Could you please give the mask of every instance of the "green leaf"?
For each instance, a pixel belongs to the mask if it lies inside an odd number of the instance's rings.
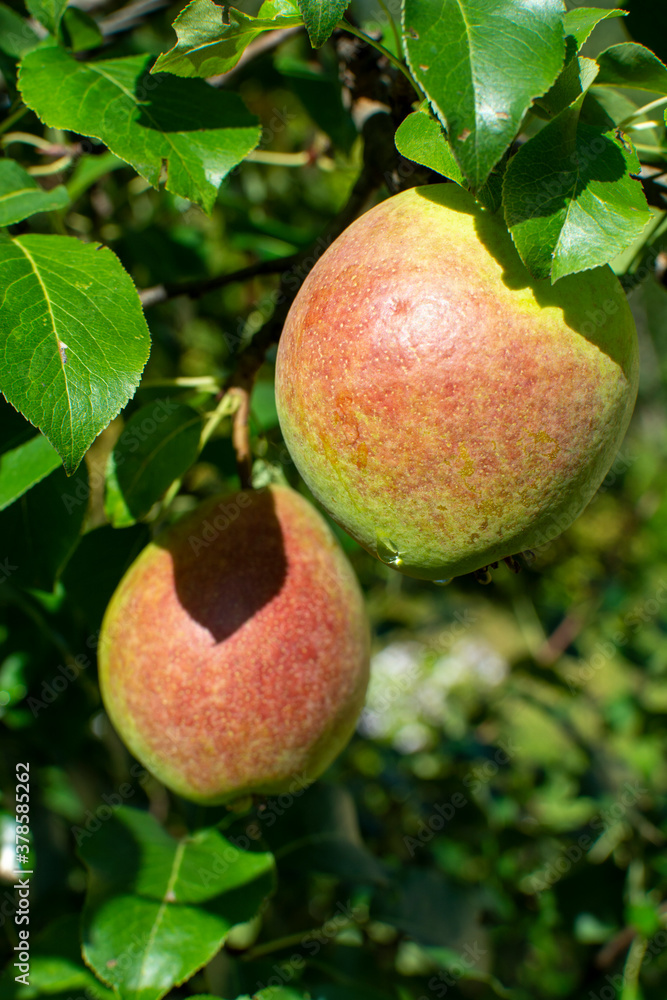
[[[0,50],[13,58],[19,59],[38,45],[40,39],[25,19],[21,17],[4,4],[0,4]]]
[[[14,584],[50,591],[78,544],[87,508],[86,502],[73,509],[65,501],[70,482],[63,469],[59,468],[44,478],[0,513],[0,536],[2,543],[3,574]],[[87,498],[90,493],[85,464],[80,474]]]
[[[94,243],[84,244],[71,237],[30,234],[14,238],[0,237],[0,282],[5,290],[0,309],[0,344],[1,350],[0,389],[11,404],[44,433],[61,457],[67,473],[74,472],[90,444],[133,395],[149,353],[150,338],[135,287],[113,252]]]
[[[83,916],[83,951],[86,962],[126,1000],[157,1000],[208,962],[221,947],[231,926],[252,919],[274,885],[274,866],[272,854],[244,852],[235,847],[215,829],[204,829],[177,841],[169,835],[149,813],[121,806],[96,832],[75,828],[74,833],[83,859],[90,871],[89,889]]]
[[[10,505],[34,485],[58,467],[61,463],[60,457],[48,440],[42,435],[37,435],[25,444],[6,452],[0,456],[0,511]]]
[[[113,527],[125,527],[145,516],[153,505],[165,492],[174,480],[180,478],[197,458],[202,424],[201,416],[189,406],[175,403],[169,399],[155,401],[134,413],[127,423],[109,458],[106,488],[105,510]]]
[[[667,66],[647,48],[637,43],[621,43],[605,50],[596,57],[601,69],[595,83],[601,85],[616,85],[667,94]]]
[[[350,0],[298,0],[298,5],[302,15],[313,48],[319,48],[327,41],[349,5]]]
[[[576,44],[577,51],[580,50],[598,23],[608,18],[626,16],[627,11],[618,9],[611,9],[589,8],[581,7],[566,11],[563,17],[563,23],[566,36],[571,36]]]
[[[26,5],[32,16],[46,28],[52,35],[56,34],[62,17],[67,6],[68,0],[26,0]]]
[[[64,186],[60,185],[46,191],[21,166],[11,159],[2,159],[0,163],[0,226],[7,226],[22,220],[38,212],[65,208],[69,202],[68,192]]]
[[[237,64],[247,46],[262,32],[301,25],[302,21],[298,8],[289,0],[265,0],[256,18],[233,8],[227,8],[228,20],[223,22],[221,8],[210,0],[194,0],[179,14],[173,24],[179,41],[173,48],[159,57],[153,69],[154,73],[165,71],[183,77],[205,77],[228,72]]]
[[[427,108],[421,108],[408,116],[400,125],[395,135],[395,141],[398,151],[406,158],[429,168],[465,187],[465,180],[456,161],[438,120],[431,115]]]
[[[554,117],[574,102],[581,94],[586,92],[595,81],[600,68],[595,61],[584,57],[575,57],[568,62],[554,84],[545,95],[535,102],[537,108],[545,112],[545,117]]]
[[[260,432],[264,433],[279,425],[277,410],[275,400],[275,389],[273,381],[257,380],[253,387],[251,401],[251,414],[253,430],[256,425]]]
[[[126,570],[150,540],[150,533],[146,525],[137,525],[121,531],[105,526],[86,533],[82,538],[64,570],[61,578],[69,599],[83,614],[91,633],[95,633],[100,627],[104,613],[116,587]],[[85,505],[87,500],[86,482],[78,477],[69,480],[67,492],[63,496],[63,502],[71,509]]]
[[[156,188],[159,184],[166,164],[166,189],[201,205],[206,211],[210,211],[223,178],[257,145],[260,135],[256,120],[247,110],[237,95],[214,88],[202,81],[178,82],[168,75],[152,76],[147,72],[152,57],[144,55],[87,63],[78,61],[59,48],[50,47],[29,52],[21,64],[19,84],[24,101],[50,126],[70,130],[99,139]]]
[[[529,4],[516,0],[405,0],[403,32],[410,70],[446,129],[453,151],[465,177],[474,189],[481,186],[514,138],[533,99],[548,90],[560,72],[565,52],[561,0],[535,0]]]
[[[93,49],[103,44],[104,39],[96,22],[90,15],[76,7],[68,7],[65,11],[61,23],[60,28],[65,46],[74,52],[78,52]]]
[[[630,175],[639,171],[639,162],[634,149],[605,115],[603,124],[582,120],[583,94],[579,99],[522,146],[509,163],[504,182],[505,217],[517,248],[530,273],[537,278],[551,277],[552,283],[565,275],[605,264],[636,240],[651,217],[640,183]]]

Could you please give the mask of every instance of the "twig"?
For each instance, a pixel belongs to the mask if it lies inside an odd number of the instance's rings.
[[[535,659],[541,666],[550,666],[555,663],[580,633],[585,624],[585,619],[583,615],[576,613],[568,613],[557,627],[535,653]]]
[[[27,106],[22,106],[10,113],[8,117],[0,124],[0,134],[4,133],[9,129],[26,114],[29,110]]]
[[[207,279],[178,284],[165,284],[154,286],[141,290],[139,294],[144,309],[176,297],[185,296],[195,299],[215,290],[237,282],[243,282],[256,276],[276,274],[289,269],[297,262],[299,255],[293,254],[282,258],[260,261],[233,272]]]
[[[27,172],[32,176],[48,176],[60,172],[70,165],[73,159],[71,155],[67,154],[48,164],[37,165],[28,167]]]
[[[645,105],[636,109],[628,116],[617,124],[619,128],[624,129],[629,126],[631,122],[644,115],[651,110],[667,103],[667,96],[664,96],[652,101]]]
[[[595,958],[595,966],[599,969],[603,970],[609,968],[614,965],[620,956],[629,948],[637,933],[634,927],[627,926],[615,934],[604,946],[597,954]]]
[[[141,24],[147,16],[169,5],[169,0],[134,0],[132,2],[109,15],[98,22],[98,27],[104,38],[133,28]]]

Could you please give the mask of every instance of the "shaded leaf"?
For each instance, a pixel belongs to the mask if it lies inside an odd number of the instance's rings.
[[[77,7],[72,6],[65,9],[60,28],[63,39],[67,47],[74,52],[78,52],[93,49],[103,44],[103,36],[95,20],[88,14]]]
[[[149,529],[144,525],[138,525],[121,531],[105,526],[86,533],[79,542],[62,575],[62,581],[69,598],[85,617],[91,633],[99,629],[107,606],[117,585],[127,569],[142,549],[148,544],[150,537]],[[70,481],[64,499],[69,507],[86,506],[86,483],[78,477]]]
[[[39,22],[52,34],[56,35],[63,14],[67,6],[68,0],[26,0],[26,6],[34,18]]]
[[[318,48],[325,43],[342,17],[351,0],[297,0],[313,48]]]
[[[630,175],[639,171],[639,162],[635,152],[625,137],[612,128],[614,122],[592,124],[582,119],[583,94],[573,105],[562,112],[519,150],[509,163],[504,180],[505,217],[517,248],[530,273],[537,278],[551,277],[552,281],[569,274],[606,263],[636,240],[651,217],[640,183]]]
[[[15,584],[51,591],[78,543],[87,508],[86,501],[72,509],[66,502],[70,481],[60,467],[40,481],[0,513],[0,559],[3,563],[3,573]],[[85,464],[80,475],[88,497],[88,481]]]
[[[366,847],[360,835],[354,801],[344,788],[320,783],[305,791],[299,790],[294,793],[296,799],[287,810],[275,809],[273,800],[269,799],[258,816],[259,821],[264,820],[272,825],[271,843],[280,868],[292,872],[305,873],[313,871],[330,874],[349,881],[380,885],[387,883],[387,876],[383,867]],[[275,811],[279,815],[276,823]]]
[[[251,919],[273,887],[273,855],[240,851],[214,829],[204,829],[177,841],[168,834],[149,813],[121,806],[95,833],[74,830],[80,842],[80,853],[91,874],[83,919],[84,957],[104,982],[113,986],[125,1000],[157,1000],[211,959],[223,943],[231,925]],[[116,961],[120,954],[127,958],[123,963]]]
[[[408,868],[401,872],[394,883],[387,890],[378,892],[371,908],[372,917],[400,929],[422,944],[449,948],[463,953],[466,945],[475,942],[484,943],[487,939],[487,932],[481,925],[482,914],[489,901],[485,894],[476,887],[460,887],[435,870]]]
[[[561,70],[565,52],[561,2],[557,0],[539,0],[528,4],[519,0],[406,0],[403,27],[407,57],[411,71],[447,131],[450,143],[463,173],[474,189],[481,186],[514,138],[524,115],[534,98],[548,90]]]
[[[0,163],[0,226],[7,226],[22,220],[38,212],[55,210],[66,207],[70,201],[66,187],[59,185],[47,191],[40,186],[28,172],[12,159],[2,159]]]
[[[0,455],[0,511],[10,505],[34,485],[58,467],[61,463],[60,457],[48,440],[42,435],[37,435],[27,442]]]
[[[228,22],[223,22],[221,8],[210,0],[194,0],[179,14],[173,24],[179,42],[173,48],[159,57],[153,69],[154,73],[164,71],[184,77],[205,77],[228,72],[237,64],[247,46],[263,32],[300,25],[302,21],[298,8],[289,0],[264,0],[257,17],[253,17],[233,8],[227,8]]]
[[[142,408],[132,415],[109,457],[106,488],[105,510],[110,521],[115,527],[126,527],[146,515],[155,502],[161,497],[174,480],[180,478],[198,457],[202,417],[189,406],[167,399],[156,401]]]
[[[598,23],[610,17],[621,17],[626,15],[626,11],[618,9],[603,9],[595,7],[588,8],[580,7],[564,12],[563,23],[566,36],[571,36],[574,40],[578,51],[583,46]]]
[[[168,75],[151,76],[148,71],[152,57],[144,55],[86,63],[77,61],[60,48],[35,49],[21,63],[19,84],[24,101],[50,126],[70,130],[99,139],[155,187],[159,185],[165,163],[167,189],[201,205],[207,211],[211,211],[221,180],[258,144],[260,133],[255,118],[249,113],[237,95],[216,89],[202,81],[178,82]]]
[[[546,94],[535,102],[537,107],[546,113],[544,117],[554,117],[574,102],[579,96],[587,91],[595,81],[600,68],[595,61],[584,57],[575,57],[568,62],[556,81]]]
[[[616,85],[667,94],[667,66],[650,50],[637,43],[621,43],[604,50],[596,59],[601,68],[595,84],[604,85]]]
[[[438,120],[432,116],[426,108],[421,108],[408,116],[400,125],[395,136],[396,147],[404,157],[429,168],[465,187],[465,180],[451,150]]]
[[[275,390],[273,382],[257,380],[253,387],[251,402],[252,425],[257,425],[260,432],[265,432],[277,426],[279,422],[275,400]]]
[[[89,445],[133,395],[149,353],[150,339],[135,287],[113,252],[94,243],[84,244],[70,237],[29,234],[15,238],[0,237],[0,281],[6,291],[0,308],[0,343],[2,347],[1,389],[8,401],[45,434],[61,456],[67,473],[75,471]]]
[[[28,22],[4,4],[0,4],[0,50],[13,58],[19,59],[39,44],[39,38]]]

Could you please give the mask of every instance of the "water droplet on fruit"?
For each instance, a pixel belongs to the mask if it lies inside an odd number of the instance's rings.
[[[376,546],[378,558],[387,565],[398,567],[402,565],[403,561],[399,553],[398,547],[388,538],[377,534],[376,539]]]
[[[433,583],[438,586],[445,586],[451,583],[453,578],[442,578],[444,579],[434,580],[433,579]]]

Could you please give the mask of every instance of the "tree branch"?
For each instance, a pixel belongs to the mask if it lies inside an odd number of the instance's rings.
[[[294,254],[282,258],[260,261],[233,272],[207,279],[177,284],[163,284],[143,289],[138,293],[144,309],[176,297],[185,296],[195,299],[215,290],[237,282],[243,282],[257,276],[276,274],[289,269],[297,262],[300,254]]]

